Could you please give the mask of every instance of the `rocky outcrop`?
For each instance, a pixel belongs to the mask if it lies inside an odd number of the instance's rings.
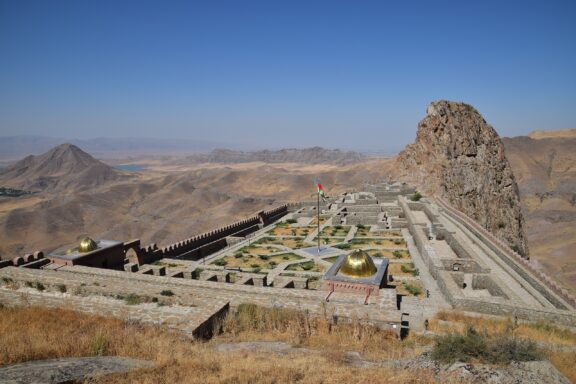
[[[419,124],[415,142],[407,146],[397,157],[394,171],[399,179],[415,184],[425,193],[443,198],[455,207],[475,220],[491,232],[508,243],[511,247],[524,256],[528,256],[528,251],[524,229],[524,221],[521,211],[518,188],[510,166],[505,154],[503,144],[496,132],[471,105],[441,100],[430,104],[425,117]]]

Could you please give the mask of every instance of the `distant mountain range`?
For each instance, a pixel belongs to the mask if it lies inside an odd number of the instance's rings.
[[[217,149],[208,154],[202,154],[190,156],[186,159],[199,163],[246,163],[253,162],[276,163],[294,163],[317,164],[335,164],[339,165],[350,164],[366,161],[367,157],[361,153],[336,149],[327,149],[319,147],[311,147],[313,148],[297,149],[293,148],[274,151],[266,150],[250,152],[237,151],[225,149]]]
[[[0,160],[16,160],[31,154],[41,154],[62,143],[70,143],[79,147],[97,157],[113,155],[164,154],[168,153],[187,154],[198,152],[206,152],[219,147],[228,146],[224,143],[211,142],[205,141],[146,138],[99,138],[83,140],[37,136],[12,136],[10,137],[0,137]]]

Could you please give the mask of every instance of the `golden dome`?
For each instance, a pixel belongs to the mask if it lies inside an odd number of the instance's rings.
[[[374,275],[377,271],[377,269],[371,257],[365,252],[361,250],[357,250],[347,255],[344,261],[341,266],[339,271],[345,275],[356,278],[367,277]]]
[[[83,253],[89,252],[97,249],[97,243],[92,239],[88,237],[84,237],[86,238],[82,239],[78,248],[78,252]]]

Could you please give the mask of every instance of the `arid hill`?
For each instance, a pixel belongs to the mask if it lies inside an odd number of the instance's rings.
[[[543,138],[537,139],[526,137],[503,138],[507,155],[519,185],[522,207],[527,225],[527,232],[532,258],[538,261],[550,275],[554,276],[566,286],[576,291],[576,262],[574,258],[576,246],[576,134],[571,136],[565,131],[550,131],[533,136]]]
[[[344,151],[337,149],[327,149],[319,147],[311,147],[313,148],[299,149],[292,148],[275,151],[266,150],[250,152],[237,151],[225,149],[217,149],[206,155],[196,155],[188,157],[188,159],[199,163],[203,162],[212,163],[241,163],[254,162],[277,163],[293,163],[316,164],[351,164],[361,162],[367,160],[366,156],[356,152],[350,151]]]
[[[73,146],[65,145],[56,148],[43,155],[27,158],[15,164],[0,179],[0,185],[30,188],[38,185],[38,179],[47,180],[42,175],[50,175],[48,180],[54,181],[37,193],[17,198],[0,199],[0,257],[7,258],[39,249],[50,250],[77,240],[86,235],[102,238],[125,240],[138,237],[145,243],[156,242],[161,246],[234,221],[276,204],[315,198],[315,178],[320,176],[331,194],[352,188],[366,180],[378,178],[383,175],[382,161],[370,161],[354,165],[343,166],[326,164],[310,165],[291,163],[263,164],[259,163],[216,165],[206,164],[172,167],[150,167],[144,172],[128,173],[116,171]],[[110,177],[92,178],[83,183],[84,176],[93,170],[103,168]]]
[[[395,162],[394,171],[398,178],[416,185],[424,192],[444,198],[454,206],[474,219],[497,236],[506,241],[521,254],[528,255],[528,248],[524,228],[524,220],[521,212],[517,185],[512,171],[504,152],[504,147],[497,133],[471,105],[441,100],[431,103],[423,120],[419,123],[415,142],[409,145],[400,153]]]
[[[571,129],[556,130],[548,131],[543,131],[539,130],[528,133],[528,137],[534,139],[557,138],[576,138],[576,128]]]
[[[71,144],[62,144],[41,155],[36,156],[30,155],[4,170],[0,174],[0,186],[32,191],[55,190],[63,191],[67,189],[77,191],[102,185],[104,183],[128,178],[128,176],[97,160],[79,148]]]

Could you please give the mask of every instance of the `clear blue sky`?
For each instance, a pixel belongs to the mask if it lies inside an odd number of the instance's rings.
[[[416,128],[430,100],[445,99],[467,102],[475,106],[502,136],[515,136],[536,129],[576,128],[576,2],[572,1],[222,1],[62,1],[0,0],[0,136],[24,134],[76,138],[141,136],[146,137],[193,138],[251,145],[255,147],[322,146],[367,149],[399,148],[415,138]]]

